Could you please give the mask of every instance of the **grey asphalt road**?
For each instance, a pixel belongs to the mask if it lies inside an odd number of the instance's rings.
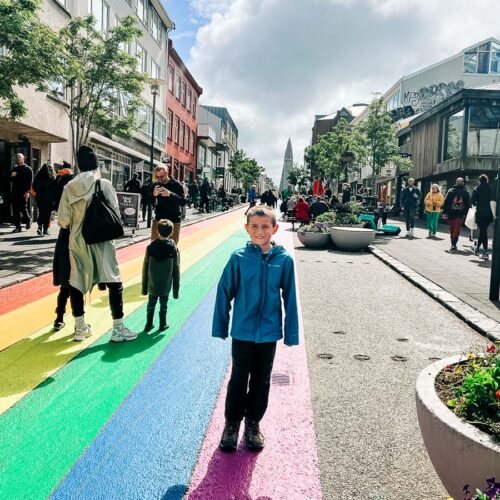
[[[330,500],[358,499],[397,500],[442,500],[448,496],[437,476],[427,455],[419,430],[415,402],[415,381],[420,371],[434,360],[465,351],[471,346],[485,344],[486,340],[440,305],[368,253],[352,254],[334,251],[313,251],[302,248],[295,236],[296,256],[311,384],[323,496]]]

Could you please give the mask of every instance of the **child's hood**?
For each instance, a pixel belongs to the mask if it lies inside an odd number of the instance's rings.
[[[166,260],[170,258],[175,258],[177,250],[174,241],[169,239],[163,240],[157,239],[152,242],[149,246],[149,256],[154,257],[159,260]]]

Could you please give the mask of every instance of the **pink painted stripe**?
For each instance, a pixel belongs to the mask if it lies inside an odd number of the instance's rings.
[[[224,423],[224,406],[229,370],[224,381],[191,481],[188,494],[190,500],[250,499],[297,500],[322,498],[321,491],[307,361],[301,317],[300,316],[301,346],[290,348],[279,342],[273,372],[274,383],[271,389],[269,408],[261,424],[266,440],[266,447],[258,454],[248,452],[241,443],[235,454],[225,454],[219,451],[218,446]],[[292,232],[279,230],[276,240],[294,255]],[[290,385],[278,385],[290,377]]]

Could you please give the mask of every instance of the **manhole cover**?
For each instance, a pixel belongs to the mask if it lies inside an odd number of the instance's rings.
[[[337,331],[333,331],[332,333],[335,335],[346,335],[346,332],[344,331],[340,331],[341,330]]]
[[[392,356],[391,355],[391,359],[394,361],[399,362],[406,362],[407,360],[408,359],[404,356],[396,355]]]
[[[320,359],[332,359],[333,357],[333,355],[329,353],[321,353],[316,356]]]
[[[289,373],[285,372],[276,372],[278,373],[273,373],[271,379],[272,385],[276,385],[283,386],[290,385],[291,381],[291,378]]]
[[[354,354],[354,359],[361,361],[366,361],[371,359],[371,357],[367,355],[360,354],[356,354],[355,356]]]
[[[396,340],[399,342],[407,342],[410,340],[407,338],[397,338]]]

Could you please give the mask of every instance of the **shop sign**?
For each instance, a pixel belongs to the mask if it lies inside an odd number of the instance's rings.
[[[128,227],[139,228],[139,214],[140,194],[136,193],[121,192],[117,192],[118,203],[122,222],[123,225]]]
[[[224,169],[225,171],[224,167],[216,167],[216,175],[221,177],[224,176]]]

